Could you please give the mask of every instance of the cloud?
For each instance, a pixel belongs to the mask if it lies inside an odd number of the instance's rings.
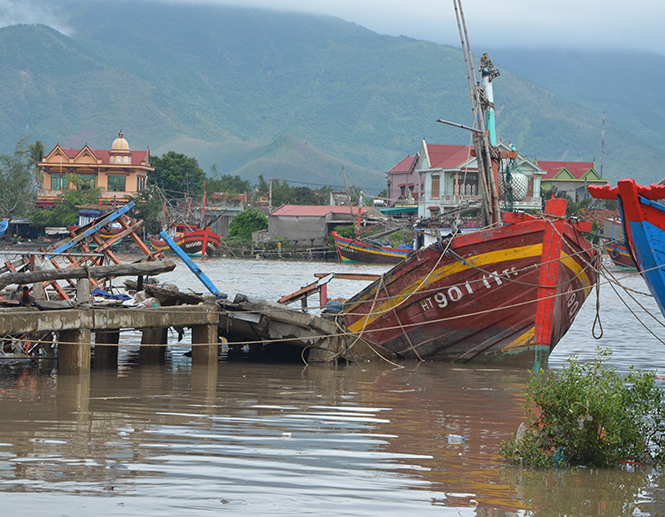
[[[472,48],[478,54],[486,49],[511,47],[572,49],[577,50],[618,49],[652,51],[665,55],[665,43],[660,25],[665,17],[665,3],[660,0],[634,0],[628,5],[617,0],[560,0],[549,2],[529,0],[462,0]],[[231,5],[330,15],[361,25],[378,33],[397,36],[402,35],[460,47],[459,38],[452,2],[437,0],[179,0],[150,0],[156,3]],[[70,34],[66,16],[59,0],[0,0],[0,26],[20,23],[48,25],[65,34]],[[86,0],[110,2],[115,0]]]
[[[560,0],[549,2],[529,0],[465,0],[463,7],[472,47],[479,50],[483,46],[493,48],[512,46],[531,48],[558,48],[584,50],[613,49],[647,50],[665,54],[665,40],[662,36],[661,22],[665,17],[665,2],[654,0],[634,0],[628,4],[614,0]],[[452,2],[437,0],[297,0],[170,0],[180,3],[199,3],[247,6],[331,15],[356,23],[379,33],[391,35],[401,35],[459,46],[459,37]]]
[[[21,24],[41,24],[49,26],[64,34],[70,34],[65,16],[59,12],[57,5],[54,7],[45,2],[25,1],[0,0],[0,27]]]

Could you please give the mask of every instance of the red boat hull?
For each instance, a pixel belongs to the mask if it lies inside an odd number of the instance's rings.
[[[174,237],[174,241],[190,256],[207,256],[214,255],[220,243],[220,236],[208,228],[203,229],[196,229],[178,234]],[[156,250],[165,250],[169,249],[168,244],[163,240],[149,237],[151,246]]]
[[[332,231],[332,233],[341,262],[354,262],[384,264],[396,264],[405,259],[412,250],[382,246],[377,246],[367,242],[343,237]]]
[[[620,269],[625,270],[638,270],[626,247],[617,243],[607,243],[605,246],[605,250],[614,264]]]
[[[417,252],[347,302],[343,315],[347,327],[370,345],[405,358],[428,358],[447,361],[487,361],[531,364],[546,360],[550,352],[569,328],[596,280],[597,253],[579,231],[589,231],[586,224],[581,228],[561,217],[565,212],[565,200],[550,200],[547,210],[554,218],[538,218],[525,214],[505,214],[512,224],[457,236],[450,241],[443,241]]]

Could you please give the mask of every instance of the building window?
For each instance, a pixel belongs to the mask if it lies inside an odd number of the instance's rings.
[[[124,158],[124,163],[128,164],[129,162],[129,158],[130,157],[126,156]]]
[[[115,192],[124,192],[126,189],[126,175],[108,175],[108,183],[107,190]]]
[[[69,182],[66,174],[60,173],[55,174],[51,174],[51,190],[68,190]]]
[[[146,177],[142,176],[137,176],[137,191],[140,191],[145,189],[146,185]]]
[[[432,174],[431,189],[431,198],[436,199],[440,197],[440,175],[438,174]]]
[[[94,188],[96,183],[96,175],[87,175],[79,174],[78,177],[78,190],[82,190],[88,188]]]

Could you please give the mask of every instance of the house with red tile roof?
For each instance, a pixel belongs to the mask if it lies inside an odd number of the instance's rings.
[[[542,188],[549,191],[556,189],[557,192],[566,194],[576,201],[590,197],[587,187],[589,185],[603,185],[609,183],[609,181],[600,177],[595,168],[595,162],[553,161],[547,161],[537,160],[538,166],[545,170],[546,172],[542,179]]]
[[[482,192],[479,180],[477,164],[472,145],[451,145],[429,144],[423,139],[418,161],[413,171],[421,177],[422,191],[419,197],[418,210],[419,217],[431,217],[456,208],[463,204],[479,205]],[[517,157],[510,161],[506,158],[502,161],[500,176],[510,164],[513,177],[513,207],[517,209],[542,209],[542,203],[540,198],[541,178],[546,172],[533,161],[517,152]],[[500,142],[496,146],[507,155],[509,151],[514,150],[510,145]]]
[[[56,200],[65,190],[77,188],[83,181],[92,186],[102,188],[102,199],[110,203],[114,201],[122,205],[135,193],[146,188],[148,172],[155,170],[150,165],[150,150],[141,151],[131,150],[121,131],[109,150],[99,150],[90,148],[87,144],[81,149],[64,148],[58,144],[38,164],[44,174],[43,183],[39,189],[37,205],[43,207],[53,206]],[[77,178],[76,182],[71,180]]]
[[[415,170],[419,160],[419,153],[413,156],[408,155],[386,173],[387,183],[387,200],[389,207],[398,203],[407,201],[409,198],[414,201],[418,201],[418,196],[421,191],[420,176]]]

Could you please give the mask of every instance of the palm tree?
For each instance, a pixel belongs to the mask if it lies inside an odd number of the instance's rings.
[[[44,147],[43,143],[39,139],[33,144],[27,145],[27,158],[30,165],[33,171],[34,176],[38,186],[41,186],[43,178],[43,174],[41,169],[38,164],[42,161],[44,153]]]

